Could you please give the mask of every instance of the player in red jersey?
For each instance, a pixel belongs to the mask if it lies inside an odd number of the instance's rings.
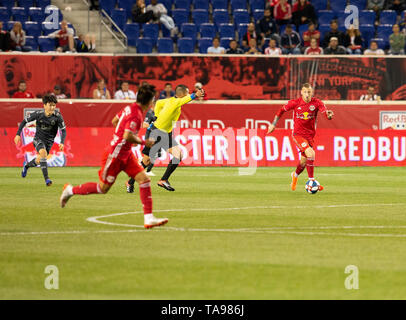
[[[302,97],[295,100],[291,100],[284,106],[280,110],[276,115],[271,125],[269,126],[268,133],[272,133],[275,129],[277,123],[284,113],[290,110],[293,110],[294,127],[292,137],[294,142],[301,152],[301,159],[295,171],[290,175],[292,176],[291,189],[295,191],[299,175],[303,172],[306,166],[309,179],[314,179],[314,161],[315,157],[314,144],[315,129],[316,119],[319,111],[330,120],[333,118],[334,114],[332,110],[328,110],[322,101],[313,97],[313,87],[307,83],[303,85],[301,92]],[[318,190],[324,190],[321,185]]]
[[[150,180],[146,174],[143,167],[139,164],[131,149],[133,144],[144,144],[148,147],[152,146],[154,142],[153,140],[142,141],[136,134],[142,126],[143,120],[143,112],[150,108],[153,103],[156,91],[154,86],[147,84],[140,87],[137,97],[137,102],[131,105],[127,106],[116,115],[112,122],[116,127],[114,132],[112,141],[107,147],[104,153],[102,161],[102,166],[99,172],[100,183],[90,182],[73,187],[70,183],[65,185],[60,199],[62,209],[73,195],[103,194],[107,193],[115,181],[119,173],[123,171],[131,178],[138,182],[140,190],[140,196],[144,211],[144,228],[150,228],[166,224],[168,219],[159,219],[155,217],[152,212],[152,202]]]

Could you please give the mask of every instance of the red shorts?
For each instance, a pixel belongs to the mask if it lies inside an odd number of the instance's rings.
[[[314,143],[313,139],[307,139],[301,136],[297,135],[292,135],[292,138],[294,142],[301,152],[302,155],[305,156],[305,150],[310,147],[311,148],[313,148]]]
[[[100,181],[106,184],[113,185],[119,173],[123,170],[130,177],[134,178],[137,174],[143,171],[144,169],[138,162],[136,158],[132,152],[126,159],[122,159],[114,158],[107,150],[103,155],[101,168],[99,171],[99,175]]]

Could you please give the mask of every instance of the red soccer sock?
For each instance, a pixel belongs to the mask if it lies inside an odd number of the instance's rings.
[[[97,194],[102,193],[101,191],[98,183],[90,182],[77,186],[73,187],[72,191],[73,193],[74,194],[84,195],[93,194]]]
[[[152,201],[151,190],[150,181],[149,181],[139,185],[140,193],[140,198],[143,205],[144,215],[153,213],[152,212]]]
[[[306,166],[306,164],[302,165],[299,161],[299,163],[297,167],[295,172],[298,177],[304,170]]]
[[[309,179],[314,179],[314,159],[309,159],[308,157],[306,167],[308,174]]]

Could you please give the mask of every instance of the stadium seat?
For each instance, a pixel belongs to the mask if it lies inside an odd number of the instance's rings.
[[[205,38],[214,38],[216,35],[216,30],[214,24],[210,23],[204,23],[200,25],[200,30],[199,28],[200,33],[200,37]]]
[[[279,28],[279,33],[280,35],[284,34],[285,30],[287,25],[280,25]]]
[[[374,24],[376,16],[375,12],[372,10],[363,10],[359,12],[359,21],[360,25],[365,24]]]
[[[212,38],[200,38],[198,42],[199,42],[199,53],[205,54],[207,53],[207,49],[211,46],[212,46]]]
[[[374,38],[370,40],[370,42],[372,41],[376,41],[378,45],[379,48],[385,50],[386,48],[386,44],[384,39],[380,38]],[[369,42],[368,46],[370,44]]]
[[[376,38],[381,38],[383,39],[385,43],[385,47],[388,47],[389,45],[389,36],[393,33],[392,29],[392,25],[379,25],[377,28],[377,34]]]
[[[28,36],[28,35],[25,37],[26,41],[25,45],[31,47],[32,52],[33,51],[37,51],[38,49],[38,44],[36,38],[33,36]]]
[[[0,21],[6,22],[10,20],[10,16],[11,17],[9,9],[5,7],[0,7]]]
[[[117,8],[119,9],[113,9],[111,15],[112,20],[113,20],[122,31],[127,21],[127,14],[125,10],[121,8]]]
[[[159,2],[163,4],[167,10],[168,11],[168,15],[171,16],[172,16],[172,10],[173,0],[160,0]]]
[[[34,22],[42,23],[45,19],[45,14],[43,9],[41,8],[34,7],[30,7],[29,10],[29,14],[31,21],[36,21]]]
[[[236,10],[233,12],[234,22],[235,26],[237,26],[242,23],[249,23],[250,21],[249,15],[247,10]]]
[[[140,33],[140,28],[138,23],[128,23],[124,26],[124,30],[123,30],[127,37],[129,46],[136,46],[136,42],[139,37]]]
[[[264,17],[264,10],[262,9],[258,9],[254,10],[252,14],[255,22],[259,20]]]
[[[36,37],[36,38],[40,36],[42,31],[41,28],[41,27],[37,22],[33,21],[26,21],[24,27],[24,29],[27,35]]]
[[[55,39],[49,38],[45,36],[40,36],[38,39],[38,43],[40,51],[42,52],[55,51],[56,47],[56,44]]]
[[[321,24],[323,25],[319,25],[319,29],[318,29],[320,33],[321,37],[321,39],[323,39],[325,34],[331,29],[329,24]]]
[[[172,16],[175,22],[178,27],[182,25],[184,23],[188,23],[189,21],[189,15],[187,10],[185,9],[176,9],[172,10]]]
[[[209,16],[208,11],[201,9],[196,9],[192,11],[192,17],[193,21],[196,25],[198,28],[201,24],[205,23],[208,23],[209,21]]]
[[[226,10],[228,10],[228,0],[211,0],[212,5],[213,9],[213,11],[217,9]]]
[[[34,0],[18,0],[17,2],[19,7],[22,7],[26,9],[27,12],[30,7],[34,7]]]
[[[308,30],[308,25],[306,24],[302,25],[300,25],[299,28],[298,32],[300,35],[301,39],[303,39],[303,33]]]
[[[219,27],[220,38],[235,38],[235,29],[233,24],[221,24]]]
[[[256,10],[264,10],[265,8],[265,2],[262,0],[250,0],[249,2],[250,4],[251,12],[254,12]]]
[[[174,52],[173,44],[173,40],[170,38],[159,38],[157,48],[158,46],[158,53],[163,53],[170,54]]]
[[[40,7],[44,9],[46,7],[50,5],[51,5],[51,0],[36,0],[37,7]]]
[[[123,8],[126,12],[127,19],[131,19],[132,17],[132,15],[131,10],[135,2],[134,0],[118,0],[118,4],[117,2],[119,8]]]
[[[205,0],[194,0],[193,3],[193,8],[196,9],[202,9],[207,11],[208,13],[209,7],[209,1]]]
[[[182,37],[184,38],[179,38],[177,42],[178,48],[179,53],[183,53],[188,54],[194,53],[194,46],[195,42],[192,38],[188,37]]]
[[[405,10],[403,11],[402,12],[401,17],[401,21],[403,21],[406,14],[406,10]]]
[[[350,0],[350,5],[355,5],[358,9],[360,11],[366,9],[367,3],[368,0]]]
[[[229,47],[229,44],[231,40],[234,40],[234,38],[230,37],[224,37],[220,39],[220,46],[226,49],[226,51]]]
[[[195,24],[193,23],[183,23],[180,30],[181,31],[183,38],[191,38],[193,42],[193,45],[195,45],[197,36],[197,28]]]
[[[174,2],[176,10],[177,9],[185,9],[189,12],[190,10],[191,0],[175,0]]]
[[[13,7],[15,7],[15,0],[1,0],[2,7],[6,7],[10,9]]]
[[[384,10],[380,12],[379,23],[382,25],[392,25],[396,23],[397,17],[396,11],[392,10]]]
[[[311,2],[314,7],[316,11],[325,10],[327,9],[327,1],[325,0],[312,0]]]
[[[347,6],[346,1],[342,0],[334,1],[335,0],[331,1],[330,2],[330,9],[335,12],[337,12],[344,11],[346,7]]]
[[[217,27],[218,25],[225,23],[229,23],[229,15],[227,10],[221,9],[215,9],[213,12],[213,20]]]
[[[28,15],[25,9],[26,8],[20,7],[14,7],[11,9],[11,13],[13,17],[13,20],[16,21],[24,22],[28,20]]]
[[[47,22],[45,21],[41,23],[41,28],[44,35],[48,35],[53,32],[57,30],[59,30],[59,26],[54,24],[53,22]]]
[[[138,38],[136,42],[137,53],[146,54],[152,53],[153,46],[152,39],[148,38]]]
[[[13,27],[16,21],[8,21],[6,25],[2,26],[5,27],[6,27],[9,32]]]
[[[334,12],[331,10],[322,10],[318,12],[318,23],[321,24],[330,24],[330,23],[334,18]]]
[[[247,8],[247,1],[245,0],[230,0],[231,6],[231,10],[233,11],[243,9],[241,10],[246,10]]]
[[[242,41],[242,39],[244,34],[246,34],[248,26],[248,24],[239,24],[237,28],[239,41],[240,45]]]
[[[101,9],[104,9],[107,13],[107,14],[111,15],[112,12],[116,5],[116,0],[99,0],[99,4]]]
[[[370,39],[374,38],[375,36],[375,29],[374,25],[370,24],[366,24],[364,25],[360,25],[359,29],[363,38],[365,41],[365,43],[369,43]]]
[[[159,34],[159,28],[158,24],[151,23],[147,23],[142,25],[143,32],[143,36],[144,38],[148,38],[152,41],[152,45],[155,46],[157,42]]]

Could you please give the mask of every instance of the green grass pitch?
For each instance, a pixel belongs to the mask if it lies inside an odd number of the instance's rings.
[[[304,189],[307,173],[300,176],[298,188],[295,192],[290,191],[290,168],[259,168],[254,175],[238,175],[238,168],[186,168],[180,167],[170,180],[177,192],[170,193],[156,186],[157,179],[163,172],[162,168],[154,169],[152,192],[156,217],[169,217],[167,226],[144,231],[138,190],[133,194],[127,194],[124,187],[125,175],[121,174],[108,195],[77,196],[72,198],[65,209],[59,208],[59,198],[63,184],[67,182],[74,184],[97,180],[97,168],[50,168],[49,173],[55,184],[46,188],[40,169],[31,169],[25,179],[20,178],[20,168],[0,168],[0,299],[406,299],[406,168],[316,168],[316,178],[326,189],[314,195],[307,194]],[[43,284],[47,276],[44,272],[47,265],[56,265],[59,271],[59,290],[46,290]],[[347,265],[355,265],[359,271],[359,290],[349,290],[344,287]],[[105,216],[92,221],[87,218]]]

